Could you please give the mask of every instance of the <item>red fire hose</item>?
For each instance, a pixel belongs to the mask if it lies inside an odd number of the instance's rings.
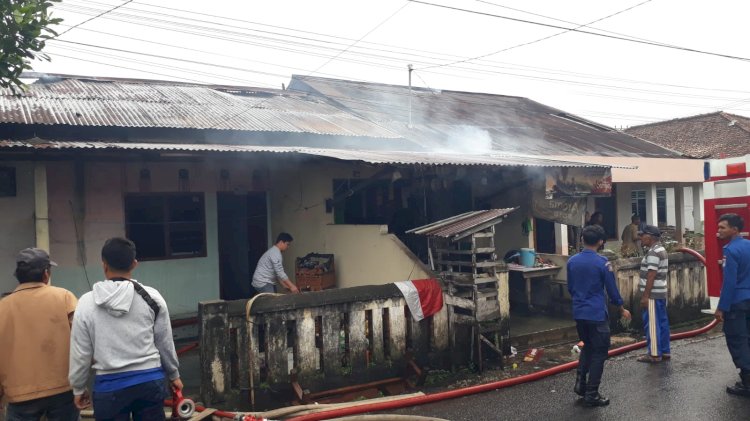
[[[342,408],[310,414],[292,418],[288,421],[312,421],[343,417],[350,415],[389,410],[426,404],[438,401],[446,400],[508,387],[537,380],[571,370],[577,367],[579,361],[573,361],[541,371],[509,379],[448,391],[402,399],[346,408]],[[694,330],[670,335],[670,339],[675,340],[687,338],[708,332],[719,323],[713,319],[709,324],[701,328]],[[611,357],[645,347],[647,342],[643,341],[610,350],[608,354]],[[694,250],[682,248],[677,250],[695,256],[705,265],[705,258]]]
[[[396,409],[415,406],[491,391],[537,380],[571,370],[578,366],[578,361],[573,361],[541,371],[513,378],[447,391],[425,395],[350,407],[339,408],[291,418],[289,421],[313,421],[344,417],[352,415]],[[718,324],[717,320],[713,320],[705,326],[694,330],[674,334],[670,336],[671,341],[693,337],[708,332]],[[613,349],[608,352],[609,357],[615,356],[645,347],[646,341],[641,341],[632,344]],[[681,248],[676,251],[693,255],[705,265],[705,258],[693,249]],[[234,419],[238,417],[236,413],[222,411],[217,411],[212,414],[220,417]],[[201,412],[207,408],[196,405],[194,410]],[[167,400],[164,405],[171,406],[173,401]]]

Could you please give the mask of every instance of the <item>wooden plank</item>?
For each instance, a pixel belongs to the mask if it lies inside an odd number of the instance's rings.
[[[353,305],[350,310],[348,319],[349,345],[349,363],[354,373],[361,372],[366,369],[367,338],[365,329],[366,325],[364,305]]]
[[[341,375],[342,369],[340,344],[341,326],[341,312],[339,306],[328,306],[323,309],[325,315],[322,320],[323,356],[323,365],[326,376],[332,376],[336,377]]]
[[[493,253],[496,251],[494,247],[478,247],[471,250],[460,250],[442,249],[436,250],[443,254],[469,255],[474,254],[486,254]]]
[[[495,346],[495,344],[488,340],[485,336],[480,333],[479,336],[480,340],[483,342],[499,355],[501,356],[503,355],[502,351]]]
[[[473,300],[450,295],[445,295],[444,300],[445,304],[462,308],[470,310],[474,310],[476,306]]]
[[[474,317],[462,314],[459,314],[454,312],[452,318],[453,323],[456,324],[468,324],[472,325],[477,323],[476,319]]]
[[[311,309],[305,309],[300,311],[296,324],[297,351],[298,361],[295,362],[297,366],[299,379],[304,383],[304,378],[311,375],[317,371],[318,367],[318,361],[320,357],[319,350],[316,346],[315,339],[315,315]]]
[[[494,232],[478,232],[471,235],[476,238],[481,238],[494,237]]]
[[[502,261],[484,261],[475,263],[471,261],[466,261],[444,260],[436,260],[437,265],[438,264],[450,266],[459,266],[466,267],[483,268],[496,267],[505,265]]]
[[[268,350],[266,358],[268,365],[269,383],[287,383],[289,380],[289,375],[287,345],[287,334],[285,320],[279,315],[274,315],[268,318],[266,325],[266,338],[268,345]]]

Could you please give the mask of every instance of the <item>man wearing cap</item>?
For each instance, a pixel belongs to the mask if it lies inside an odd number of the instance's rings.
[[[7,421],[38,420],[44,416],[51,421],[77,420],[79,416],[68,379],[69,349],[72,317],[78,301],[70,291],[49,285],[52,266],[56,266],[45,250],[29,248],[21,251],[17,256],[15,274],[20,285],[9,295],[0,301],[0,337],[3,343],[0,347],[0,396],[7,404]]]
[[[668,257],[666,249],[660,243],[661,232],[656,226],[646,225],[639,233],[642,246],[649,248],[641,263],[639,288],[641,295],[640,306],[642,310],[643,327],[646,334],[648,353],[638,358],[640,362],[654,363],[663,361],[671,358],[670,345],[670,331],[667,310],[667,291]]]

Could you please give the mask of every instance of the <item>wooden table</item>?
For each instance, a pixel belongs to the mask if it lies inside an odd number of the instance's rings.
[[[525,282],[525,292],[528,309],[533,311],[533,307],[531,299],[531,280],[537,278],[543,278],[555,276],[559,271],[562,268],[558,266],[534,267],[528,267],[516,264],[508,264],[508,271],[513,272],[520,273]]]

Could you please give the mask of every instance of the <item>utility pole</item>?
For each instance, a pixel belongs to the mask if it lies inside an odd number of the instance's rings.
[[[409,97],[409,116],[408,127],[411,128],[412,126],[412,75],[413,67],[412,63],[407,65],[408,71],[408,75]]]

